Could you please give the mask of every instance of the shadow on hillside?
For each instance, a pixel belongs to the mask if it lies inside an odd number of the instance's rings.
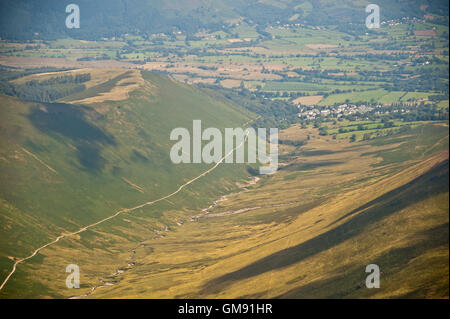
[[[297,299],[306,298],[335,298],[339,299],[349,297],[368,297],[380,291],[376,289],[367,289],[365,285],[365,280],[368,275],[365,271],[365,267],[369,264],[377,264],[380,268],[381,274],[380,278],[381,288],[384,286],[383,282],[388,282],[390,277],[399,271],[403,270],[412,259],[425,253],[431,249],[444,245],[448,245],[449,241],[449,224],[445,223],[427,230],[415,236],[421,239],[417,244],[406,247],[392,249],[373,260],[367,260],[367,264],[354,266],[345,266],[336,272],[336,276],[322,280],[318,280],[306,285],[295,288],[275,298],[293,298]],[[426,287],[411,287],[420,292],[421,298],[423,298],[427,295]],[[408,284],[413,285],[414,281]]]
[[[101,171],[106,161],[101,155],[102,148],[107,145],[116,145],[115,139],[106,133],[100,128],[89,122],[86,118],[86,112],[91,110],[84,106],[59,103],[41,103],[36,105],[31,111],[28,117],[33,126],[42,132],[57,139],[64,137],[70,139],[76,147],[78,152],[77,156],[80,163],[85,169],[91,172]]]
[[[274,270],[289,266],[321,252],[325,251],[363,232],[369,225],[378,221],[408,206],[421,201],[429,196],[447,192],[449,188],[448,179],[448,168],[449,162],[447,160],[416,179],[372,201],[368,209],[366,204],[354,211],[361,211],[358,215],[329,231],[296,246],[281,250],[236,271],[227,274],[212,280],[205,284],[201,292],[203,294],[209,294],[218,292],[234,282],[256,276]]]

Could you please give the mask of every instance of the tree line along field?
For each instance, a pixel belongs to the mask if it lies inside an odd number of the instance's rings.
[[[326,135],[331,135],[333,139],[349,139],[353,142],[357,141],[374,139],[381,136],[390,136],[400,132],[407,132],[414,128],[424,125],[424,122],[418,121],[409,122],[399,121],[392,121],[388,123],[391,125],[386,125],[384,121],[353,121],[331,122],[324,123],[321,129],[320,134],[326,131]],[[434,123],[433,121],[428,121],[425,123]],[[436,121],[435,123],[446,123],[444,122]]]
[[[258,95],[273,99],[281,99],[291,103],[300,96],[322,96],[319,105],[343,103],[347,100],[352,102],[389,104],[397,102],[414,102],[428,101],[429,95],[443,94],[441,101],[435,101],[444,105],[448,99],[448,32],[446,27],[429,20],[402,20],[384,23],[380,29],[373,29],[363,34],[355,34],[332,26],[322,27],[304,26],[300,20],[287,25],[274,24],[261,30],[244,22],[232,24],[221,31],[190,34],[179,32],[148,35],[128,35],[118,38],[110,38],[99,41],[88,41],[69,39],[50,41],[34,41],[30,43],[1,43],[0,54],[9,57],[14,64],[13,57],[42,57],[75,60],[80,62],[92,60],[97,61],[115,60],[134,64],[138,67],[170,74],[179,81],[198,84],[215,85],[238,89],[241,85]],[[416,36],[414,31],[433,30],[430,36]]]

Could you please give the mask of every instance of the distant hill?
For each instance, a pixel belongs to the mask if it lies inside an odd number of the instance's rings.
[[[56,76],[91,74],[90,80],[85,82],[86,90],[53,102],[24,102],[15,97],[0,95],[1,113],[0,128],[0,171],[3,179],[0,188],[0,221],[2,237],[0,248],[0,276],[1,282],[12,268],[8,256],[26,256],[35,248],[52,240],[63,232],[73,231],[111,215],[121,208],[135,206],[171,193],[187,180],[200,174],[211,166],[207,164],[194,164],[172,165],[169,155],[174,141],[170,141],[170,132],[178,126],[192,130],[192,119],[201,119],[203,128],[210,127],[224,128],[241,126],[256,116],[238,106],[218,101],[198,89],[149,72],[111,69],[85,69],[81,70],[32,75],[17,82],[48,81]],[[243,164],[231,166],[208,177],[190,187],[187,193],[195,192],[197,196],[183,196],[170,200],[180,208],[204,205],[219,192],[233,187],[233,180],[250,175]],[[225,176],[229,182],[222,181]]]
[[[69,30],[65,26],[65,7],[74,1],[46,0],[41,1],[8,0],[0,2],[0,38],[23,40],[34,38],[51,39],[69,36],[82,39],[95,39],[122,35],[126,33],[139,33],[143,34],[178,31],[191,34],[201,29],[219,30],[232,23],[243,21],[263,27],[267,25],[291,23],[293,16],[297,17],[295,22],[311,25],[339,25],[341,29],[350,28],[364,24],[366,14],[364,8],[372,1],[355,1],[351,0],[339,1],[323,0],[317,1],[295,0],[230,0],[226,1],[212,0],[179,0],[173,1],[151,0],[79,0],[75,3],[80,6],[81,28]],[[448,15],[448,5],[447,1],[431,0],[414,0],[410,1],[398,0],[381,0],[376,3],[381,7],[382,20],[386,20],[406,17],[422,17],[426,14]],[[389,6],[389,10],[382,9]]]

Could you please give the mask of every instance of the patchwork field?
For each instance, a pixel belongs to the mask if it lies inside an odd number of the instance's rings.
[[[448,33],[443,25],[439,24],[432,15],[425,15],[424,19],[401,19],[383,23],[380,29],[373,29],[368,33],[358,34],[351,30],[331,25],[316,27],[301,23],[302,17],[313,15],[310,3],[306,1],[296,6],[299,13],[291,14],[286,24],[269,25],[262,29],[248,22],[232,22],[221,30],[212,32],[204,30],[193,35],[177,34],[126,35],[121,37],[113,37],[95,41],[66,38],[50,41],[34,41],[28,44],[0,42],[0,64],[11,67],[69,67],[138,68],[165,73],[182,82],[229,88],[238,88],[242,81],[244,86],[262,97],[279,100],[280,95],[290,104],[302,101],[308,105],[330,105],[348,100],[354,103],[380,103],[386,105],[402,102],[411,103],[430,102],[429,95],[442,95],[437,102],[448,101]],[[349,11],[352,6],[342,4]],[[328,95],[319,100],[314,97]],[[328,3],[323,5],[331,10]]]

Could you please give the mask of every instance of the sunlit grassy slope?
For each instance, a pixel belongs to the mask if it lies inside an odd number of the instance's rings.
[[[14,258],[29,256],[35,249],[64,233],[74,231],[108,216],[122,208],[133,207],[173,192],[186,181],[200,174],[213,165],[199,164],[174,165],[170,160],[170,148],[175,142],[169,139],[171,130],[177,127],[184,127],[192,131],[192,119],[201,119],[203,127],[238,127],[255,117],[237,106],[215,100],[200,90],[148,72],[116,70],[105,71],[91,70],[81,70],[94,73],[86,91],[56,103],[23,102],[12,97],[0,96],[1,113],[0,122],[0,168],[2,179],[0,190],[0,281],[11,270]],[[177,197],[165,202],[169,206],[197,208],[205,205],[220,193],[236,188],[233,181],[249,176],[245,165],[234,165],[226,170],[220,170],[192,185]],[[46,287],[33,286],[34,274],[27,270],[22,274],[20,268],[2,292],[1,296],[22,296],[33,297],[46,295]],[[111,220],[107,226],[99,225],[97,229],[123,235],[122,241],[132,238],[137,229],[125,234],[117,229],[128,225],[122,220]],[[151,227],[149,220],[169,223],[174,220],[165,220],[162,210],[146,211],[148,219],[147,228]],[[81,236],[84,247],[94,249],[95,240],[90,241],[91,234],[87,232]],[[40,263],[44,258],[38,254],[29,264]],[[105,250],[116,249],[111,242],[100,246]],[[91,98],[86,104],[78,102]],[[116,228],[111,230],[111,222]]]
[[[184,298],[209,297],[244,298],[342,298],[415,297],[438,298],[448,296],[449,269],[448,264],[448,126],[436,124],[419,127],[401,135],[380,138],[366,143],[352,143],[319,136],[315,130],[293,127],[283,132],[283,139],[301,140],[311,135],[309,143],[301,148],[282,146],[282,157],[288,162],[274,175],[265,177],[256,185],[241,193],[232,195],[196,222],[189,222],[160,238],[144,241],[136,251],[136,267],[115,278],[114,285],[100,289],[90,296],[96,298],[113,297]],[[381,270],[381,289],[367,289],[365,285],[365,267],[369,264],[378,264]]]

